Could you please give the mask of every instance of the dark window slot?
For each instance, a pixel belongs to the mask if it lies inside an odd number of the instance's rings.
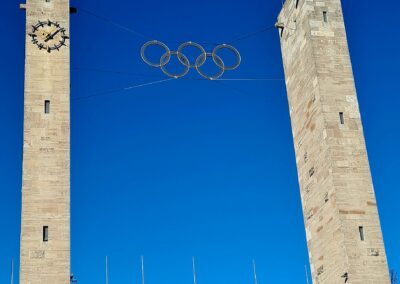
[[[47,242],[48,240],[48,235],[49,237],[48,232],[48,226],[44,226],[43,229],[43,242]]]
[[[361,225],[359,228],[360,240],[363,241],[365,240],[364,229]]]
[[[340,123],[343,125],[345,123],[344,118],[344,113],[343,112],[339,112]]]
[[[327,11],[323,11],[323,19],[326,24],[328,21],[328,15]]]
[[[314,167],[312,167],[309,171],[309,176],[312,177],[314,175],[315,171]]]
[[[50,112],[50,102],[49,100],[45,100],[44,106],[44,110],[45,114],[49,114]]]

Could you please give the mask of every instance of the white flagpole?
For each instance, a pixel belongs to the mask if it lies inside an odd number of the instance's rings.
[[[193,283],[196,284],[197,284],[196,275],[195,259],[193,256],[192,258],[193,274]]]
[[[145,282],[144,267],[144,258],[145,257],[141,256],[141,268],[142,280],[142,284],[146,283]]]
[[[15,283],[14,282],[14,259],[12,259],[11,268],[11,284]]]
[[[106,284],[110,283],[109,282],[108,271],[108,256],[106,256]]]
[[[254,280],[254,284],[258,284],[257,277],[256,268],[256,264],[254,258],[253,261],[253,268]]]
[[[306,279],[306,283],[309,284],[309,279],[308,274],[307,267],[305,264],[304,268],[305,268]]]

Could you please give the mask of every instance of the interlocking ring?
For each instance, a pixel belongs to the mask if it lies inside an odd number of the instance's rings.
[[[196,67],[195,67],[198,73],[204,78],[210,80],[216,80],[218,79],[224,74],[225,70],[224,63],[221,58],[217,55],[212,53],[206,53],[206,55],[201,55],[197,58],[196,62]],[[214,62],[217,61],[219,61],[217,65],[219,67],[220,71],[217,73],[211,76],[204,74],[200,68],[201,66],[198,64],[197,63],[203,61],[202,56],[204,59],[205,57],[204,62],[208,59],[206,58],[213,58]]]
[[[188,64],[187,67],[192,68],[194,68],[202,66],[205,62],[207,57],[204,55],[206,55],[206,51],[205,50],[201,45],[194,42],[188,41],[190,42],[186,42],[180,45],[177,50],[178,54],[178,58],[181,63],[186,66],[186,64],[184,60],[181,60],[180,55],[184,55],[183,54],[182,50],[187,47],[192,46],[200,50],[201,51],[201,55],[199,57],[197,57],[195,64]],[[203,56],[200,58],[204,58],[198,62],[197,63],[197,59],[201,56]]]
[[[222,44],[215,47],[212,53],[212,57],[214,62],[218,67],[223,68],[225,69],[223,70],[234,70],[238,68],[240,66],[241,62],[241,56],[237,49],[234,47],[230,45],[224,44]],[[218,61],[217,52],[222,49],[227,49],[231,51],[235,54],[236,58],[236,63],[230,66],[220,65],[220,63]]]
[[[199,75],[208,80],[214,80],[218,79],[228,70],[235,70],[241,65],[241,56],[238,50],[233,46],[226,44],[217,45],[212,52],[207,52],[200,44],[190,41],[182,43],[178,48],[177,51],[171,51],[165,43],[155,40],[144,43],[141,49],[141,56],[144,62],[150,66],[160,68],[165,75],[172,78],[179,78],[183,77],[192,69],[196,69]],[[165,52],[161,57],[159,62],[151,62],[146,56],[146,52],[147,48],[154,45],[164,48]],[[179,73],[172,73],[168,71],[166,67],[170,61],[172,56],[176,56],[180,63],[184,66],[184,70]],[[220,55],[216,53],[223,49],[227,49],[233,53],[236,58],[234,65],[226,66]],[[200,69],[205,63],[208,58],[212,58],[213,61],[219,69],[218,73],[211,75],[207,75]],[[196,59],[194,63],[191,63],[187,56],[183,52],[186,47],[196,47],[201,53]]]
[[[167,45],[159,41],[155,40],[147,42],[142,46],[141,51],[141,56],[144,62],[149,65],[153,67],[161,67],[169,63],[171,56],[171,52]],[[145,54],[146,51],[148,47],[153,46],[153,45],[158,46],[159,46],[165,49],[165,54],[164,52],[163,56],[166,55],[166,60],[158,62],[159,63],[154,63],[149,60],[148,59]]]
[[[173,78],[177,79],[183,77],[188,73],[190,69],[189,64],[190,66],[189,59],[183,54],[179,54],[179,53],[175,51],[171,51],[169,54],[165,53],[162,56],[160,60],[160,64],[162,72],[166,75]],[[170,60],[172,55],[173,55],[177,56],[180,62],[185,62],[181,64],[184,66],[184,70],[180,73],[170,73],[170,72],[166,70],[166,65]]]

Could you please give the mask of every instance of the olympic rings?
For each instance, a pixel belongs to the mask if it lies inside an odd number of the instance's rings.
[[[224,44],[222,44],[215,47],[212,53],[212,57],[214,61],[214,62],[218,67],[223,68],[226,70],[233,70],[239,67],[241,63],[241,56],[237,49],[230,45]],[[217,52],[222,49],[227,49],[231,51],[235,54],[236,58],[236,62],[234,65],[230,66],[219,65],[217,58]]]
[[[204,54],[201,55],[197,58],[195,67],[198,73],[204,78],[210,80],[214,80],[218,79],[224,74],[225,70],[224,62],[222,60],[219,56],[213,53],[206,53],[206,56],[202,55]],[[214,61],[214,62],[219,61],[217,65],[217,62],[216,64],[220,69],[220,71],[214,75],[213,76],[209,76],[203,73],[200,68],[202,66],[199,64],[202,60],[203,61],[205,62],[207,58],[212,57]],[[201,58],[205,58],[204,60]]]
[[[149,65],[153,67],[161,67],[169,63],[171,56],[171,52],[169,48],[163,43],[159,41],[155,40],[147,42],[142,46],[141,51],[141,56],[144,62]],[[148,60],[145,54],[146,51],[148,47],[152,46],[153,45],[159,46],[165,49],[165,53],[163,54],[167,54],[166,60],[163,62],[160,61],[160,63],[154,63]]]
[[[177,50],[178,54],[178,58],[181,63],[186,66],[190,68],[196,68],[196,66],[201,66],[205,63],[206,59],[207,58],[203,55],[207,53],[206,52],[204,48],[200,45],[194,42],[188,41],[190,42],[186,42],[180,45]],[[183,55],[182,50],[188,46],[192,46],[195,47],[201,51],[201,55],[198,57],[202,56],[203,59],[198,62],[197,64],[197,59],[195,64],[190,64],[190,61],[188,65],[187,66],[183,59],[182,61],[180,55]]]
[[[189,72],[190,68],[190,63],[188,58],[183,54],[179,54],[178,52],[172,51],[168,54],[169,53],[164,53],[162,56],[160,60],[160,64],[162,72],[166,75],[173,78],[177,79],[183,77]],[[171,57],[171,55],[176,55],[178,58],[180,62],[184,62],[181,64],[184,66],[184,70],[180,73],[175,74],[170,72],[166,70],[166,64],[170,61]]]
[[[185,76],[192,69],[196,69],[199,75],[208,80],[214,80],[218,79],[223,75],[225,71],[237,69],[241,63],[241,56],[238,50],[233,46],[226,44],[217,45],[212,52],[207,52],[200,44],[190,41],[182,43],[178,48],[177,51],[171,51],[166,44],[160,41],[154,40],[145,43],[141,48],[141,58],[147,65],[161,69],[164,74],[172,78],[180,78]],[[161,57],[159,62],[151,62],[146,56],[146,51],[151,46],[158,46],[164,49],[165,51]],[[172,73],[168,71],[166,67],[171,60],[172,56],[176,56],[180,63],[184,66],[184,70],[179,73]],[[226,49],[233,53],[236,59],[233,65],[226,66],[220,55],[216,54],[222,49]],[[219,69],[219,70],[216,74],[210,75],[205,74],[200,68],[204,65],[208,58],[212,58],[213,62]],[[200,54],[196,59],[194,63],[191,63],[188,57],[183,52],[186,47],[193,47],[199,50]]]

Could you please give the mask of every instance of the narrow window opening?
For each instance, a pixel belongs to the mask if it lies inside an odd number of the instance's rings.
[[[327,11],[323,11],[323,19],[326,24],[328,22],[328,18]]]
[[[363,241],[365,240],[364,231],[364,229],[361,225],[359,228],[360,240]]]
[[[45,100],[44,109],[45,114],[49,114],[50,112],[50,102],[49,100]]]
[[[299,0],[296,0],[296,3],[295,6],[297,10],[299,4]]]
[[[43,242],[48,242],[48,226],[44,226],[43,229]]]
[[[45,2],[49,3],[51,1],[49,0],[45,0]]]
[[[309,171],[309,176],[312,177],[314,175],[315,171],[314,167],[312,167]]]
[[[345,123],[344,118],[344,113],[343,112],[339,112],[340,123],[343,125]]]

